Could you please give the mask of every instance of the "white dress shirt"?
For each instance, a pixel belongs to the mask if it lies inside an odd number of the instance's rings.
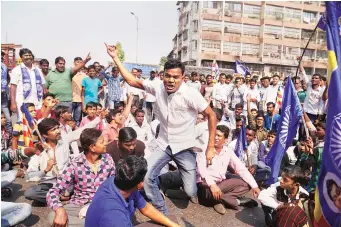
[[[201,83],[198,81],[194,81],[196,82],[189,81],[187,84],[187,86],[191,87],[199,91],[200,91],[201,87]]]
[[[136,131],[137,135],[137,139],[145,143],[145,146],[149,140],[150,141],[151,141],[153,137],[150,125],[144,120],[141,127],[137,124],[135,119],[133,119],[128,125],[128,127],[131,127]]]
[[[194,129],[198,112],[203,112],[208,106],[208,104],[202,96],[200,92],[182,83],[179,88],[175,93],[168,95],[163,83],[161,81],[157,83],[146,80],[142,82],[145,90],[155,96],[156,100],[155,104],[160,112],[158,117],[160,121],[160,130],[159,135],[156,141],[159,147],[164,151],[169,145],[173,154],[175,154],[181,151],[195,146],[196,144]]]
[[[252,109],[256,109],[258,110],[257,104],[260,100],[260,94],[257,88],[251,89],[252,88],[248,88],[248,90],[247,88],[244,94],[244,110],[247,110],[247,97],[249,94],[251,99],[256,99],[256,102],[254,102],[250,101],[250,110]]]

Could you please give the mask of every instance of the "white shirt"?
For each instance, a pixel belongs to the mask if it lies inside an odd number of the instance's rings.
[[[263,95],[266,96],[262,99],[265,100],[265,105],[266,107],[267,103],[272,102],[275,104],[276,104],[276,100],[278,91],[279,85],[274,86],[271,85],[266,89],[266,93]]]
[[[200,92],[182,83],[179,88],[175,93],[168,95],[166,89],[161,81],[157,83],[146,80],[142,82],[145,90],[156,97],[156,101],[155,103],[159,111],[160,129],[159,135],[156,141],[159,147],[164,151],[169,145],[172,150],[172,153],[175,154],[181,151],[195,146],[196,144],[194,129],[198,112],[203,112],[208,106],[208,104],[202,96]]]
[[[220,101],[222,101],[221,100],[225,102],[227,101],[227,97],[230,93],[233,87],[230,85],[218,83],[214,85],[213,93],[212,96],[215,100]]]
[[[149,93],[146,93],[146,100],[144,101],[149,102],[155,102],[156,100],[155,96]],[[157,80],[154,78],[154,80],[149,80],[153,82]],[[158,83],[157,81],[156,83]]]
[[[10,75],[11,79],[10,83],[16,85],[17,85],[16,94],[16,100],[17,108],[20,110],[22,103],[32,103],[34,104],[36,109],[40,109],[42,105],[42,99],[39,101],[37,97],[36,76],[35,75],[34,69],[38,70],[41,76],[42,85],[46,84],[45,83],[45,80],[43,75],[41,71],[38,67],[34,66],[30,69],[26,67],[22,62],[21,64],[15,67],[12,71]],[[31,85],[31,92],[25,100],[24,98],[23,84],[22,77],[22,72],[21,70],[22,66],[26,68],[30,75]]]
[[[131,127],[136,131],[137,135],[137,139],[145,143],[145,146],[147,142],[152,140],[153,137],[150,125],[144,120],[141,127],[137,124],[135,119],[129,123],[128,126],[129,127]]]
[[[140,99],[143,99],[143,90],[130,86],[128,83],[126,83],[122,86],[124,86],[126,90],[125,91],[128,96],[131,93],[135,94],[133,95],[138,95]],[[126,101],[126,99],[128,98],[124,97]]]
[[[249,166],[248,163],[248,159],[250,160],[250,164],[253,165],[257,165],[258,161],[258,157],[259,145],[257,139],[255,139],[248,145],[247,146],[247,153],[245,152],[242,153],[241,157],[239,157],[241,161],[245,166]],[[237,144],[237,138],[229,143],[228,147],[234,151]]]
[[[250,110],[253,109],[257,109],[258,111],[257,103],[258,102],[260,101],[260,94],[257,88],[251,89],[252,88],[248,88],[244,93],[244,97],[243,97],[245,105],[244,106],[244,110],[247,110],[247,96],[250,95],[251,97],[251,99],[255,99],[258,101],[256,102],[254,102],[250,101]]]
[[[208,121],[203,121],[205,122],[201,122],[195,125],[195,131],[196,137],[198,144],[197,142],[197,147],[201,149],[202,151],[206,151],[207,145],[208,145],[209,135]]]
[[[295,146],[290,146],[287,150],[287,152],[286,150],[288,156],[290,165],[295,165],[295,164],[297,160],[297,158],[294,152]]]
[[[324,104],[322,98],[322,97],[324,90],[325,89],[319,86],[315,91],[312,87],[311,83],[307,83],[307,90],[306,97],[304,103],[304,111],[307,113],[316,115],[318,114],[322,114],[324,110]]]
[[[199,91],[200,91],[201,87],[201,83],[199,81],[195,81],[195,82],[190,81],[186,84],[190,87],[192,87]]]
[[[280,186],[280,182],[278,182],[263,190],[259,193],[258,201],[259,199],[263,206],[264,205],[274,209],[277,209],[278,206],[283,205],[283,203],[278,201],[277,198],[277,187]],[[301,193],[303,193],[307,195],[309,195],[309,194],[305,189],[300,186],[299,185],[299,190],[297,194],[295,199],[298,200]],[[285,191],[284,189],[284,194],[287,195],[286,189]],[[291,202],[291,199],[288,195],[289,202]]]
[[[78,156],[80,152],[79,151],[78,145],[77,141],[72,141],[70,145],[72,149],[73,153],[74,158],[75,157]],[[72,128],[68,125],[65,125],[65,128],[61,123],[61,129],[62,127],[61,134],[66,137],[67,137],[70,132],[72,132]]]

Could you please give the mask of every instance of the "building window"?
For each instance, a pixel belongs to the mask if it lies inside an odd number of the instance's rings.
[[[300,48],[297,47],[283,46],[283,54],[286,59],[295,60],[300,53]]]
[[[269,44],[264,44],[264,56],[267,56],[273,58],[280,58],[281,52],[281,46]]]
[[[226,53],[230,53],[235,55],[239,55],[241,51],[241,45],[240,43],[232,42],[224,42],[223,45],[223,52]]]
[[[317,19],[317,13],[315,12],[311,12],[303,11],[303,22],[307,24],[314,23],[316,23]]]
[[[255,44],[243,43],[242,46],[242,54],[245,55],[258,55],[259,53],[259,44]]]
[[[254,36],[259,37],[260,35],[260,26],[254,25],[250,25],[244,24],[243,27],[243,35],[250,36]]]
[[[317,37],[317,43],[320,44],[326,44],[326,32],[322,31],[323,30],[318,30]],[[316,36],[316,35],[317,34],[313,35]]]
[[[284,30],[284,37],[286,38],[299,39],[300,35],[301,31],[300,33],[300,29],[293,28],[289,28],[285,27]]]
[[[241,24],[239,23],[240,24],[236,23],[226,22],[224,24],[224,33],[240,34],[241,34]]]
[[[328,52],[325,50],[317,50],[316,55],[316,57],[317,59],[326,60],[328,59]]]
[[[284,19],[283,18],[283,7],[272,6],[270,5],[266,5],[265,8],[265,18],[280,20]]]
[[[188,39],[188,29],[185,29],[183,33],[183,39],[184,41]]]
[[[285,8],[285,14],[284,19],[285,21],[300,22],[301,20],[301,10],[293,9],[289,8]]]
[[[243,16],[250,18],[259,19],[260,17],[261,11],[261,7],[259,6],[249,5],[245,4],[243,8]]]
[[[326,76],[327,74],[327,69],[323,69],[317,68],[315,69],[315,73],[322,75],[322,76]]]
[[[218,1],[204,1],[203,3],[203,7],[206,8],[221,9],[222,7],[222,2]]]
[[[282,27],[269,25],[265,25],[264,32],[264,37],[268,37],[280,39],[281,37],[282,31]]]
[[[308,60],[315,59],[315,50],[311,49],[306,49],[305,53],[303,57],[304,60]],[[302,55],[304,49],[302,48],[300,52],[300,55]]]
[[[197,42],[198,44],[197,40],[192,40],[192,50],[197,50]]]
[[[220,52],[221,42],[219,41],[211,40],[207,40],[203,39],[202,42],[202,50],[205,50],[215,52]]]
[[[310,37],[311,36],[313,31],[312,30],[308,30],[302,29],[301,34],[301,39],[304,40],[308,41]],[[315,41],[316,39],[316,34],[317,33],[313,34],[311,41]]]
[[[242,4],[237,2],[225,2],[225,16],[233,17],[237,17],[235,16],[241,17],[242,9]]]
[[[197,13],[199,8],[199,2],[195,1],[197,2],[193,2],[192,5],[192,9],[194,13]]]
[[[221,32],[221,27],[222,23],[221,21],[205,20],[205,18],[202,22],[202,30],[204,31],[208,31]]]
[[[194,20],[192,23],[192,27],[191,31],[193,32],[197,32],[198,30],[198,20]]]

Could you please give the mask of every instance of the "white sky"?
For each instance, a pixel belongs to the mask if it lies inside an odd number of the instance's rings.
[[[114,44],[119,40],[122,44],[126,58],[126,62],[135,62],[136,46],[136,18],[129,13],[133,12],[139,17],[139,48],[138,63],[158,64],[161,56],[167,56],[172,49],[172,41],[177,31],[178,19],[176,1],[162,2],[1,2],[1,42],[6,43],[6,32],[8,43],[22,44],[25,47],[31,49],[34,55],[38,58],[47,58],[52,66],[54,66],[54,59],[58,56],[63,56],[66,60],[67,65],[71,65],[74,57],[79,56],[83,58],[91,51],[92,61],[98,61],[105,66],[110,59],[106,53],[104,42]]]

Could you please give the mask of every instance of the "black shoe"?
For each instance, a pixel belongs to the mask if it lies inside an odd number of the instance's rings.
[[[250,208],[257,207],[258,205],[257,201],[254,200],[250,198],[246,197],[239,197],[238,199],[240,202],[240,204],[238,205]]]

